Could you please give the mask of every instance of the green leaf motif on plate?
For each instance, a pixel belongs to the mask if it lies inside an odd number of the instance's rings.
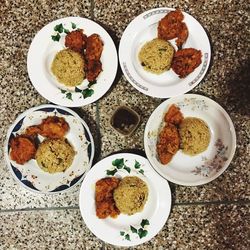
[[[131,228],[132,233],[137,233],[137,229],[135,227],[131,226],[130,225],[130,230]]]
[[[144,175],[144,170],[142,169],[140,169],[139,172],[140,173]]]
[[[120,235],[123,236],[125,235],[125,232],[124,231],[120,231]]]
[[[131,172],[131,169],[129,167],[125,166],[124,165],[124,169],[129,173]]]
[[[138,161],[135,160],[135,166],[134,164],[135,169],[139,169],[141,165]]]
[[[125,235],[125,239],[130,241],[130,236],[131,235],[127,234]]]
[[[106,174],[109,175],[114,176],[117,171],[116,167],[115,169],[111,170],[106,170]]]
[[[138,237],[139,235],[140,239],[144,237],[148,234],[148,231],[143,229],[144,228],[139,228],[138,233]]]
[[[72,94],[73,93],[70,92],[66,93],[66,98],[72,100],[74,100],[72,98]]]
[[[76,24],[72,22],[71,25],[73,30],[74,29],[76,28]]]
[[[59,24],[54,27],[54,31],[56,31],[60,33],[61,33],[65,30],[64,29],[62,24]]]
[[[114,159],[116,160],[112,161],[112,165],[118,167],[116,168],[121,169],[124,165],[124,159],[122,158],[120,159]]]
[[[140,224],[143,229],[145,226],[150,224],[148,220],[146,219],[142,219],[141,224]]]
[[[56,35],[52,35],[51,37],[53,41],[59,41],[61,37],[58,32]]]

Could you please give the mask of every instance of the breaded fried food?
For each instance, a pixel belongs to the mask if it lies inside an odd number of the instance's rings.
[[[176,126],[170,123],[166,123],[166,124],[162,130],[159,135],[159,138],[157,144],[157,152],[159,159],[162,164],[167,164],[172,158],[175,153],[179,150],[180,144],[180,139],[178,131]]]
[[[181,9],[176,9],[175,11],[171,11],[164,17],[160,20],[158,27],[158,38],[165,40],[172,40],[170,39],[178,38],[176,42],[176,43],[179,49],[186,40],[188,36],[188,30],[186,24],[183,22],[184,16],[180,10]]]
[[[114,191],[118,186],[120,182],[119,178],[113,177],[106,177],[108,178],[103,178],[97,181],[95,187],[95,193],[96,213],[97,217],[101,219],[108,218],[106,217],[111,216],[112,218],[116,218],[120,213],[120,212],[116,206],[114,201],[113,194]]]
[[[100,60],[101,55],[103,50],[103,43],[99,35],[97,34],[92,34],[87,38],[86,53],[86,57],[87,61],[96,61]]]
[[[180,78],[184,78],[192,72],[200,65],[202,61],[201,60],[202,54],[200,50],[197,50],[193,48],[184,48],[186,49],[178,50],[175,54],[172,63],[172,68],[176,74],[178,74]]]
[[[69,125],[65,120],[63,117],[54,116],[50,116],[42,120],[42,123],[39,125],[31,126],[27,128],[25,133],[29,135],[33,135],[39,134],[45,137],[47,137],[53,139],[63,138],[68,131],[69,129]]]
[[[169,12],[166,16],[161,19],[158,26],[158,36],[160,39],[169,40],[176,38],[178,33],[179,33],[180,25],[184,17],[182,13],[178,8],[177,10]]]
[[[95,80],[98,76],[102,70],[102,64],[100,60],[89,60],[86,65],[85,69],[86,75],[87,80],[90,81],[90,82]]]
[[[80,29],[78,30],[72,31],[67,34],[65,38],[65,46],[76,52],[82,53],[83,51],[86,47],[87,40],[87,36],[84,34],[82,29]]]
[[[180,49],[181,49],[183,44],[184,44],[188,37],[189,32],[188,31],[187,25],[183,22],[181,22],[179,29],[179,31],[177,35],[176,44],[179,50]]]
[[[180,108],[173,104],[169,107],[167,114],[166,112],[164,119],[166,121],[164,122],[171,123],[178,126],[179,125],[180,125],[184,118],[182,112],[181,114]]]
[[[11,149],[10,156],[12,160],[17,162],[17,163],[22,165],[35,157],[36,151],[37,150],[36,147],[34,140],[30,137],[25,135],[20,135],[18,136],[17,136],[11,140],[10,145]]]

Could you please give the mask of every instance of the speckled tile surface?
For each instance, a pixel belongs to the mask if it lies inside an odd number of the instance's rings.
[[[205,206],[175,206],[173,209],[167,222],[161,231],[150,241],[130,249],[143,249],[148,250],[155,249],[159,250],[172,249],[239,249],[243,250],[248,249],[249,240],[247,236],[249,232],[249,222],[248,218],[249,206],[245,205],[209,205]],[[103,242],[97,239],[86,227],[82,219],[78,209],[71,209],[69,210],[16,212],[8,213],[2,213],[0,216],[0,227],[1,231],[0,240],[2,249],[37,249],[38,245],[40,249],[101,249]],[[119,248],[106,244],[103,249],[127,249],[125,248]],[[14,216],[15,218],[15,223],[11,223]]]
[[[212,59],[209,71],[199,85],[191,91],[211,98],[224,107],[232,119],[235,126],[238,143],[234,159],[222,176],[207,185],[196,187],[184,187],[171,184],[174,205],[167,223],[157,236],[151,241],[135,248],[148,250],[183,249],[249,249],[249,199],[250,193],[249,184],[250,149],[250,108],[249,95],[250,91],[249,48],[249,19],[247,1],[242,0],[236,1],[227,0],[221,1],[188,0],[168,1],[111,0],[55,1],[50,0],[28,1],[23,0],[13,1],[5,0],[0,5],[0,76],[0,135],[0,239],[0,249],[117,249],[98,240],[86,227],[80,215],[78,207],[79,184],[68,193],[55,195],[37,195],[25,190],[12,177],[3,159],[2,148],[8,128],[18,115],[29,108],[49,102],[39,95],[29,80],[26,65],[26,58],[29,46],[36,33],[50,21],[67,16],[80,16],[94,19],[106,27],[118,46],[123,31],[132,19],[144,11],[158,7],[178,7],[194,16],[207,31],[212,47]],[[146,122],[151,113],[163,100],[143,95],[131,86],[119,71],[113,86],[98,102],[76,110],[88,124],[93,135],[97,149],[95,161],[117,151],[132,149],[143,154],[143,133]],[[109,119],[114,109],[122,103],[136,110],[141,116],[142,120],[138,128],[132,136],[128,137],[121,136],[110,128]]]
[[[1,230],[0,241],[0,249],[58,249],[62,250],[69,249],[84,249],[89,250],[96,249],[100,249],[103,244],[103,242],[98,239],[91,233],[82,220],[79,209],[75,210],[69,209],[71,210],[43,211],[15,212],[9,213],[2,213],[0,216],[0,226]],[[13,223],[13,218],[15,218],[15,223]]]

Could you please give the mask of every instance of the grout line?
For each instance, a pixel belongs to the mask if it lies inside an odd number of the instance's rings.
[[[189,206],[216,205],[246,205],[250,204],[250,201],[238,200],[240,201],[220,201],[202,202],[193,202],[187,203],[189,202],[182,202],[173,204],[173,208],[175,206]],[[6,209],[0,210],[0,214],[2,213],[19,212],[23,212],[42,211],[51,211],[70,210],[78,210],[79,208],[79,206],[67,206],[65,207],[50,207],[36,208],[32,208],[14,209]]]
[[[228,201],[224,200],[226,201],[209,201],[205,202],[207,201],[201,202],[178,202],[173,204],[173,206],[187,206],[204,205],[234,205],[232,204],[241,205],[250,204],[250,201],[243,200],[233,201]]]
[[[70,210],[79,209],[79,206],[68,206],[66,207],[49,207],[35,208],[31,208],[15,209],[8,209],[0,210],[0,213],[17,212],[22,212],[39,211],[49,211]]]

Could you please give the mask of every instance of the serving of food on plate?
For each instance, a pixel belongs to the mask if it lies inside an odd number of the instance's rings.
[[[182,185],[192,186],[205,184],[213,180],[222,174],[229,165],[235,152],[236,142],[235,130],[232,121],[226,112],[220,105],[208,98],[203,96],[192,94],[187,94],[181,96],[170,98],[156,108],[150,117],[147,123],[144,134],[144,146],[147,157],[156,171],[163,177],[172,182]]]
[[[171,204],[171,193],[168,183],[155,172],[151,167],[147,159],[138,155],[125,153],[121,154],[115,154],[100,161],[89,171],[82,184],[80,191],[79,203],[82,216],[89,229],[98,237],[104,241],[114,245],[123,246],[134,246],[140,244],[149,240],[156,235],[165,223],[169,215]]]
[[[49,193],[65,191],[74,186],[77,182],[81,180],[89,169],[92,163],[94,152],[94,146],[92,137],[86,124],[76,113],[68,109],[53,105],[43,105],[38,107],[32,108],[21,114],[10,128],[8,132],[5,150],[5,157],[8,165],[12,173],[19,183],[30,190],[43,193]]]
[[[39,31],[33,40],[28,53],[27,66],[30,79],[32,83],[39,93],[47,99],[52,102],[60,105],[73,107],[76,106],[82,106],[93,102],[99,99],[110,87],[115,77],[117,69],[117,55],[115,46],[109,34],[98,24],[86,18],[74,17],[67,17],[51,22]]]
[[[137,89],[143,93],[154,97],[165,98],[183,94],[195,87],[203,78],[208,68],[211,54],[210,44],[206,33],[198,21],[188,14],[179,9],[163,8],[158,8],[144,12],[134,19],[126,28],[122,36],[119,49],[119,58],[122,70],[128,81]]]

